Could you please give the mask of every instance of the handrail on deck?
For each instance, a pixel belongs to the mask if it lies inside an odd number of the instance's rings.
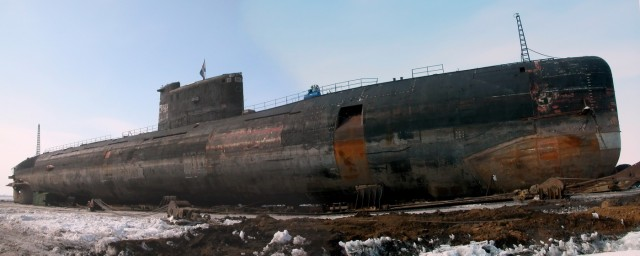
[[[85,140],[75,142],[62,145],[56,146],[46,149],[43,153],[51,152],[79,146],[86,144],[104,141],[112,139],[112,135],[108,135]],[[158,130],[158,125],[154,125],[127,131],[122,132],[122,138],[130,136],[134,136],[140,134],[156,131]]]
[[[122,137],[134,136],[140,134],[156,131],[158,130],[158,126],[156,125],[151,125],[153,126],[149,126],[128,131],[122,132]]]
[[[79,146],[96,142],[103,141],[111,139],[111,135],[105,135],[107,136],[103,136],[84,140],[66,144],[49,148],[43,151],[45,152],[45,153],[69,148]]]
[[[378,78],[360,78],[356,79],[330,84],[320,87],[321,94],[327,94],[369,85],[378,83]],[[305,91],[279,98],[248,106],[244,109],[248,110],[259,111],[280,106],[299,101],[304,99],[304,96],[308,94],[308,91]]]
[[[444,71],[443,64],[438,64],[440,65],[434,65],[423,67],[416,68],[412,69],[412,78],[413,78],[419,75],[422,76],[427,76],[438,73],[440,74],[445,72]]]

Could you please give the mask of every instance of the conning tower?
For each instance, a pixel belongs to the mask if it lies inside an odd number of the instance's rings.
[[[242,73],[230,73],[210,78],[180,87],[180,83],[176,82],[168,84],[159,89],[160,95],[159,111],[158,130],[166,130],[196,123],[223,119],[235,116],[241,115],[244,107],[243,84]]]

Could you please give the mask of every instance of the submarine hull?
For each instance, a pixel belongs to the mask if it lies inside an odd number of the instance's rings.
[[[225,108],[226,113],[211,120],[201,113],[191,123],[188,115],[173,120],[167,113],[180,112],[182,107],[172,110],[172,96],[161,90],[161,130],[49,152],[29,158],[14,168],[14,188],[17,192],[16,202],[29,203],[30,198],[23,193],[47,193],[60,198],[74,197],[79,201],[98,197],[109,203],[157,203],[165,196],[170,195],[202,205],[231,204],[285,204],[351,202],[371,197],[388,202],[484,195],[487,191],[506,192],[531,186],[552,177],[591,179],[613,174],[620,151],[620,133],[611,72],[606,62],[598,57],[579,57],[507,64],[381,83],[332,93],[253,113],[237,113],[242,107]],[[236,93],[242,81],[236,76],[224,84]],[[194,103],[195,96],[187,99]]]

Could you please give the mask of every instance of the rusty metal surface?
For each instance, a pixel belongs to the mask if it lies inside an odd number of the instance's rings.
[[[29,158],[16,166],[13,179],[30,185],[25,189],[78,198],[100,198],[111,203],[159,202],[163,196],[172,195],[195,204],[253,204],[331,202],[354,202],[357,197],[356,185],[379,185],[384,187],[384,202],[483,195],[487,192],[508,192],[516,188],[527,188],[550,177],[581,178],[598,178],[612,174],[620,152],[619,127],[611,72],[606,62],[594,56],[509,64],[389,82],[332,93],[267,110],[225,117],[213,114],[175,128],[171,125],[158,131],[74,147]],[[182,97],[186,104],[194,104],[189,97]]]
[[[366,148],[364,134],[363,120],[360,106],[359,105],[358,112],[349,114],[345,113],[340,113],[339,118],[338,122],[337,127],[334,133],[334,141],[333,145],[337,168],[340,170],[341,179],[346,182],[360,182],[358,184],[365,184],[370,181],[369,168],[366,153]]]

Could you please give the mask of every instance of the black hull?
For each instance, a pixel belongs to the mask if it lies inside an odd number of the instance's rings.
[[[45,192],[62,197],[73,196],[80,199],[99,198],[111,203],[158,203],[163,196],[171,195],[203,205],[228,204],[279,204],[353,202],[356,197],[356,186],[367,185],[384,189],[382,199],[388,202],[484,195],[488,188],[494,192],[506,192],[540,183],[550,177],[596,178],[612,174],[620,152],[620,136],[611,71],[605,61],[595,56],[508,64],[377,84],[329,94],[258,112],[230,117],[90,144],[35,156],[16,166],[14,171],[15,189],[27,188],[35,192]]]

